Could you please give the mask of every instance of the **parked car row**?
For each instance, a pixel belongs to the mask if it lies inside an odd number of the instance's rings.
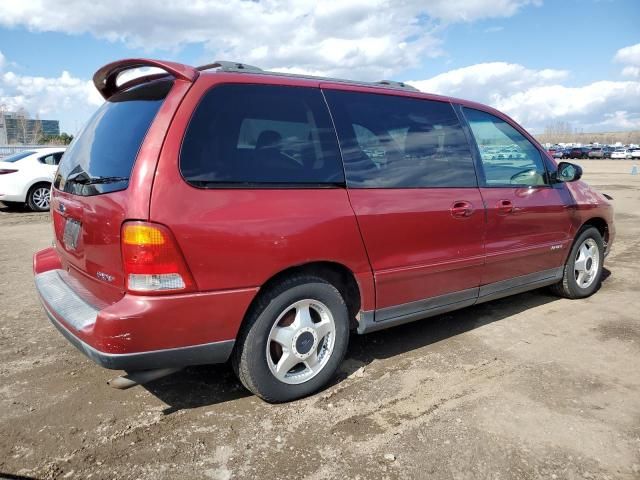
[[[609,158],[614,159],[627,159],[640,158],[640,148],[639,148],[604,146],[564,147],[555,146],[548,149],[548,151],[554,158],[561,159],[605,159]]]

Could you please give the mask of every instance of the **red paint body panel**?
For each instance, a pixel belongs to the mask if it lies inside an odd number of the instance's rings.
[[[614,219],[614,212],[613,207],[609,201],[599,192],[590,187],[588,184],[582,181],[567,183],[566,187],[571,194],[574,201],[574,207],[572,214],[571,236],[573,237],[582,225],[595,218],[601,219],[606,223],[608,232],[607,239],[607,252],[610,250],[615,238],[616,233]]]
[[[484,261],[483,252],[484,216],[482,199],[477,188],[434,189],[350,189],[350,198],[359,223],[376,279],[376,308],[384,308],[479,286]],[[449,210],[455,201],[468,201],[476,209],[471,216],[464,218],[454,218]]]
[[[515,277],[558,267],[563,263],[564,253],[571,245],[573,239],[570,235],[571,223],[569,206],[572,202],[569,192],[564,188],[539,187],[527,188],[480,188],[486,207],[487,220],[485,241],[486,255],[486,265],[482,277],[482,284],[487,284]],[[513,209],[509,212],[501,211],[499,207],[503,201],[510,201]]]

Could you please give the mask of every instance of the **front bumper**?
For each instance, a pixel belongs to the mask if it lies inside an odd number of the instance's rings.
[[[100,309],[90,304],[65,282],[67,271],[55,268],[35,274],[35,284],[41,301],[49,319],[60,332],[77,348],[100,366],[111,369],[136,370],[183,367],[189,365],[223,363],[230,357],[235,339],[211,341],[211,323],[217,323],[213,318],[218,313],[224,321],[228,311],[215,299],[205,304],[203,300],[211,300],[212,295],[183,296],[177,299],[173,296],[151,298],[126,296],[116,304]],[[194,325],[203,325],[198,331],[205,333],[195,336],[192,331],[189,338],[200,338],[202,342],[187,344],[177,338],[185,338],[184,329]],[[189,315],[194,309],[201,311],[200,315]],[[149,348],[160,344],[169,348]],[[232,319],[239,324],[242,317]],[[185,318],[179,315],[180,310],[184,312]],[[210,306],[206,311],[204,305]]]

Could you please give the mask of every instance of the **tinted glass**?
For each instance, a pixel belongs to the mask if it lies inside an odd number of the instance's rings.
[[[337,141],[326,106],[319,89],[264,85],[230,84],[215,87],[205,94],[192,117],[183,141],[180,157],[180,167],[183,177],[194,186],[215,188],[229,186],[261,185],[265,186],[294,185],[308,186],[329,185],[344,182],[344,175],[338,152]]]
[[[67,150],[61,162],[54,183],[56,188],[79,195],[92,195],[125,189],[128,185],[128,180],[143,139],[172,85],[172,81],[158,81],[150,84],[145,84],[115,95],[106,101],[93,116]],[[89,184],[90,180],[100,179],[104,183]]]
[[[531,186],[542,185],[546,184],[546,172],[541,155],[536,147],[513,127],[502,119],[482,111],[465,108],[464,112],[476,141],[479,150],[486,182],[488,186],[526,185]]]
[[[388,95],[326,90],[325,95],[335,120],[349,187],[380,188],[459,187],[476,187],[476,177],[469,145],[452,106],[448,103]]]
[[[39,161],[44,164],[54,166],[58,164],[59,162],[59,155],[56,159],[56,154],[50,154],[39,158]]]
[[[0,158],[0,162],[5,162],[12,163],[27,157],[27,156],[31,155],[36,152],[30,151],[25,151],[21,152],[15,153],[14,154],[7,156],[9,157]]]

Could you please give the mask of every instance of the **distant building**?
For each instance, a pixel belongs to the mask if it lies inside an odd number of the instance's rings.
[[[60,134],[59,120],[45,120],[28,118],[24,115],[13,112],[0,112],[0,145],[17,144],[28,144],[37,143],[41,135],[56,136]]]

